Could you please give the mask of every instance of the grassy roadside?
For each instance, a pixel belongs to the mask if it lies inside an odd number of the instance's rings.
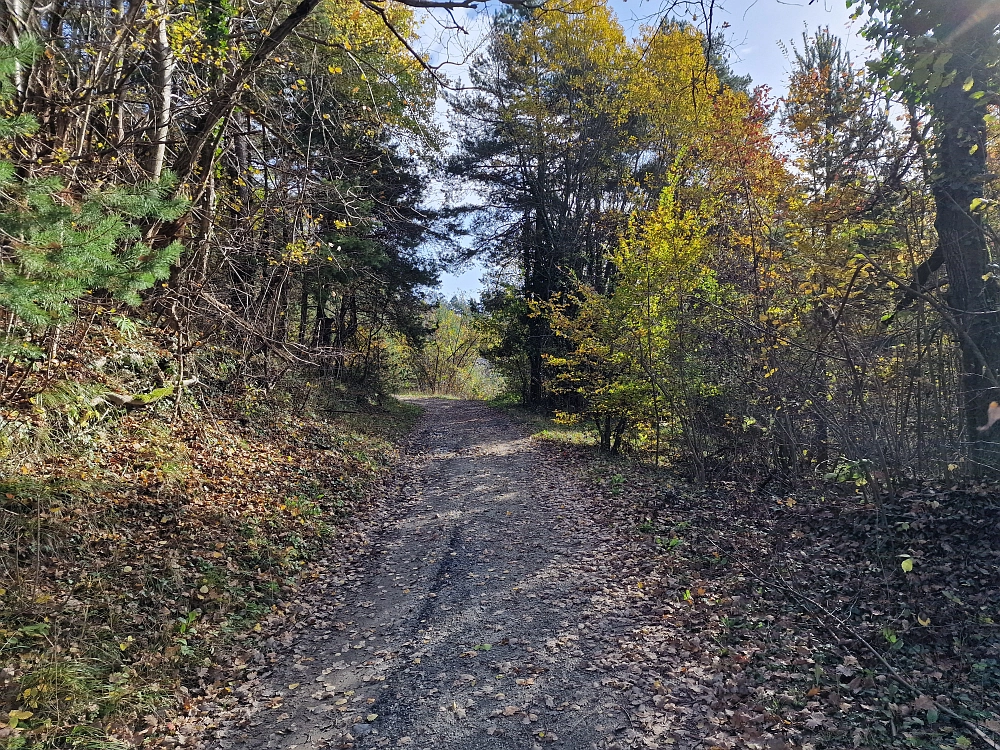
[[[516,400],[509,398],[504,397],[484,402],[489,406],[504,413],[517,423],[523,425],[531,431],[533,437],[567,445],[588,446],[595,446],[597,442],[594,432],[578,424],[563,424],[546,415],[523,406]]]
[[[67,747],[110,748],[155,743],[198,697],[224,692],[248,665],[244,639],[286,594],[310,577],[316,555],[351,547],[353,518],[365,514],[370,502],[366,491],[389,467],[398,439],[408,431],[421,411],[416,405],[394,400],[340,414],[318,409],[297,414],[283,404],[247,397],[190,410],[178,418],[167,405],[107,419],[44,452],[21,460],[0,483],[0,749]]]

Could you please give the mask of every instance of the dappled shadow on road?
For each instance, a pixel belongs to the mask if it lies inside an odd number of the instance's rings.
[[[383,488],[381,529],[356,567],[329,571],[291,604],[299,613],[295,628],[272,642],[271,662],[239,690],[240,697],[206,745],[221,748],[421,747],[448,748],[529,748],[554,743],[570,748],[683,747],[700,739],[678,719],[688,713],[647,670],[658,654],[633,655],[622,649],[623,638],[658,616],[643,591],[624,541],[594,520],[593,500],[551,447],[530,439],[504,416],[478,403],[424,399],[425,416],[411,438],[394,483]]]

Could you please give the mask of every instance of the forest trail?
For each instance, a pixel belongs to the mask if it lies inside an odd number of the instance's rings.
[[[657,615],[638,582],[636,549],[594,520],[594,507],[557,447],[533,440],[507,418],[479,403],[421,398],[425,410],[384,499],[385,517],[368,556],[347,567],[323,575],[291,605],[301,613],[293,629],[272,641],[271,669],[238,689],[239,707],[221,716],[203,746],[222,749],[279,748],[396,747],[461,749],[559,747],[569,748],[684,747],[703,738],[670,723],[677,711],[664,688],[653,706],[656,653],[634,656],[647,664],[632,663],[620,650],[627,635]]]

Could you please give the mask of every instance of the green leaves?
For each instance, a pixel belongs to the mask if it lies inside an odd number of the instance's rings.
[[[858,487],[866,486],[869,482],[870,475],[874,470],[874,463],[868,459],[851,460],[845,457],[840,457],[833,471],[823,475],[824,480],[844,483],[852,482]]]
[[[81,199],[68,193],[59,178],[18,178],[14,164],[0,161],[0,195],[4,198],[0,212],[0,232],[8,239],[9,249],[0,279],[0,306],[11,311],[23,327],[48,326],[70,319],[74,311],[69,303],[96,290],[105,290],[117,301],[134,306],[142,302],[138,293],[166,277],[183,249],[177,242],[156,250],[140,241],[139,221],[167,221],[179,217],[186,209],[186,201],[169,197],[177,181],[168,173],[158,182],[132,187],[96,190]],[[0,51],[0,92],[7,93],[14,62],[24,58],[25,52],[7,47]],[[0,117],[0,137],[32,133],[35,123],[21,117]],[[2,340],[5,354],[22,359],[33,352],[19,345],[18,325]]]
[[[11,710],[8,714],[7,726],[11,729],[16,729],[23,722],[29,719],[35,714],[31,711]]]
[[[882,59],[870,63],[871,70],[886,81],[891,91],[905,94],[913,102],[927,100],[940,90],[951,86],[958,73],[957,66],[962,68],[962,91],[971,92],[978,82],[983,90],[973,94],[975,99],[982,99],[989,88],[988,80],[1000,58],[1000,46],[996,42],[995,29],[990,30],[988,24],[975,24],[975,33],[966,33],[979,13],[989,8],[991,0],[966,3],[959,7],[946,0],[910,0],[904,3],[893,0],[854,0],[858,7],[869,9],[870,19],[863,31],[863,35],[881,47]]]
[[[0,165],[0,191],[7,200],[0,212],[0,230],[11,239],[11,261],[0,277],[0,305],[10,310],[27,326],[48,326],[66,320],[74,313],[69,303],[95,290],[105,290],[117,301],[133,306],[141,303],[139,293],[167,276],[184,247],[176,242],[155,250],[139,240],[138,220],[170,220],[185,211],[185,202],[161,197],[169,189],[170,179],[157,183],[90,194],[78,204],[66,198],[60,180],[15,180],[8,164]]]

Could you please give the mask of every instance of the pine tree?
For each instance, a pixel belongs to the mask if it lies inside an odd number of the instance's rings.
[[[94,188],[82,194],[67,188],[57,176],[32,176],[24,166],[8,160],[0,160],[0,307],[7,312],[7,331],[0,339],[0,356],[22,360],[41,357],[41,349],[32,343],[33,333],[73,319],[73,301],[102,292],[120,304],[135,306],[141,302],[139,293],[166,277],[183,248],[179,242],[157,250],[142,241],[140,224],[177,218],[186,208],[185,201],[169,198],[175,180],[167,173],[158,182],[130,187]],[[13,94],[12,79],[18,66],[28,63],[37,51],[31,42],[15,48],[0,47],[0,101],[7,110]],[[17,139],[30,137],[38,125],[28,114],[11,117],[0,115],[0,136],[5,154],[16,153]]]

